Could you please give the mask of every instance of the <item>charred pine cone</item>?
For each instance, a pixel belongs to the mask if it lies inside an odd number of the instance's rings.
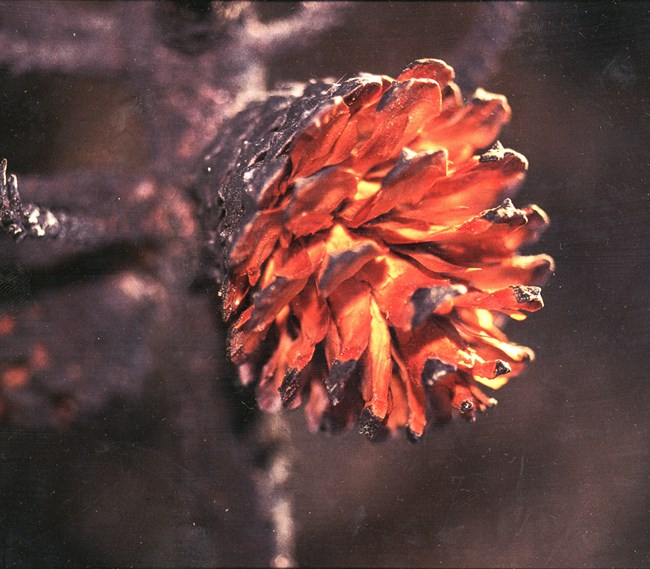
[[[197,187],[210,265],[217,267],[224,318],[230,322],[229,353],[244,383],[255,382],[260,408],[274,412],[304,403],[310,429],[342,428],[357,421],[361,432],[373,437],[405,427],[412,441],[423,435],[427,421],[445,422],[455,411],[468,420],[495,403],[477,384],[498,390],[534,356],[530,349],[510,343],[499,327],[506,315],[518,320],[543,306],[539,287],[553,271],[553,260],[546,255],[518,256],[519,248],[536,241],[549,222],[545,213],[534,204],[517,209],[510,199],[525,176],[527,159],[494,141],[511,114],[505,97],[479,89],[464,103],[450,67],[439,60],[418,60],[396,77],[362,74],[340,83],[317,82],[272,96],[231,118],[203,164],[205,175]]]

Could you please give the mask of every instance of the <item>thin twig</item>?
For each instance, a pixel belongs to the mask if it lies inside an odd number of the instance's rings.
[[[263,468],[256,476],[256,484],[261,505],[272,528],[274,536],[274,551],[271,563],[271,567],[296,567],[295,550],[295,524],[293,516],[293,505],[289,485],[293,460],[293,449],[291,445],[291,431],[285,416],[281,414],[268,414],[261,417],[261,423],[258,427],[258,442],[261,452],[265,457]]]

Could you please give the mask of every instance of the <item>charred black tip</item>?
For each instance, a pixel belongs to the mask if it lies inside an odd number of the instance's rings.
[[[512,288],[514,292],[516,300],[519,304],[543,304],[541,293],[541,288],[533,286],[513,285]]]
[[[406,436],[410,443],[416,443],[420,441],[423,435],[419,435],[412,431],[410,427],[406,427]]]
[[[495,376],[500,376],[511,372],[511,366],[506,362],[502,360],[497,360],[496,365]]]
[[[498,162],[502,160],[504,155],[504,148],[502,144],[497,140],[492,147],[491,147],[479,157],[479,162],[484,163],[494,162]]]
[[[495,224],[507,224],[513,226],[524,225],[527,221],[526,214],[521,210],[517,209],[510,198],[506,198],[500,206],[487,210],[482,215],[483,219]]]
[[[324,381],[327,393],[332,405],[337,405],[340,401],[342,396],[342,392],[346,382],[355,369],[357,364],[357,360],[350,360],[342,362],[337,360],[338,361],[333,362],[328,375]]]
[[[291,403],[297,394],[299,389],[299,370],[288,368],[282,383],[279,389],[282,404],[286,407]]]
[[[459,410],[459,411],[462,415],[466,415],[470,414],[474,410],[474,406],[473,402],[467,399],[460,403]]]
[[[374,415],[369,407],[365,407],[361,413],[358,420],[359,433],[369,438],[370,440],[378,442],[385,439],[387,435],[387,430],[382,419]]]

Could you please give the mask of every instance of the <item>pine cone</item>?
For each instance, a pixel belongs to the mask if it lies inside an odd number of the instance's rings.
[[[451,67],[439,60],[422,59],[408,66],[396,79],[364,73],[339,83],[313,82],[302,89],[295,86],[247,108],[228,122],[204,164],[205,175],[197,188],[210,264],[217,269],[224,317],[230,324],[229,357],[239,368],[243,383],[255,382],[259,406],[268,412],[297,407],[304,399],[308,425],[312,430],[345,428],[357,421],[361,432],[375,439],[405,426],[410,440],[421,438],[428,420],[447,422],[455,411],[468,420],[497,402],[478,388],[479,383],[496,390],[533,358],[531,349],[510,343],[500,329],[506,314],[519,321],[543,306],[539,287],[553,271],[553,260],[545,255],[519,256],[519,248],[535,241],[548,224],[548,216],[534,204],[517,209],[510,199],[524,178],[528,163],[523,156],[494,142],[511,113],[505,97],[479,90],[464,104]]]

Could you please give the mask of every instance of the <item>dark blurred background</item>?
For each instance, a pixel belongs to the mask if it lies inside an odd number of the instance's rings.
[[[523,323],[509,324],[508,335],[537,352],[536,363],[497,394],[499,405],[472,425],[457,422],[433,431],[416,446],[401,438],[374,445],[353,432],[335,437],[307,434],[301,411],[290,415],[294,464],[291,481],[297,524],[297,560],[304,566],[415,567],[650,567],[649,431],[650,359],[650,199],[648,155],[650,7],[647,3],[536,3],[526,4],[508,45],[482,87],[508,96],[514,117],[501,136],[502,143],[523,153],[530,161],[529,178],[514,203],[536,202],[550,214],[552,227],[532,251],[551,253],[558,269],[544,290],[546,308]],[[0,505],[4,544],[0,565],[244,565],[265,563],[254,540],[242,528],[247,516],[243,507],[237,523],[223,521],[201,530],[218,546],[246,539],[237,554],[221,553],[195,557],[190,540],[178,541],[193,519],[182,510],[192,489],[179,483],[179,466],[164,453],[165,443],[137,439],[138,420],[124,434],[108,435],[96,424],[91,437],[81,429],[63,435],[9,427],[0,433]],[[128,86],[94,79],[27,75],[2,79],[0,149],[18,175],[48,174],[70,168],[134,171],[146,161],[138,103]],[[342,25],[307,48],[276,56],[269,69],[269,84],[325,76],[339,78],[360,71],[394,74],[415,58],[437,57],[463,68],[453,57],[483,12],[479,3],[371,2],[351,6]],[[228,432],[212,438],[204,453],[230,457],[237,438]],[[265,21],[283,17],[296,8],[292,3],[270,2],[256,6]],[[224,495],[246,501],[239,477],[214,479]],[[208,353],[222,345],[215,330],[191,329]],[[108,438],[106,459],[97,449],[102,438]],[[231,371],[221,363],[223,377]]]

